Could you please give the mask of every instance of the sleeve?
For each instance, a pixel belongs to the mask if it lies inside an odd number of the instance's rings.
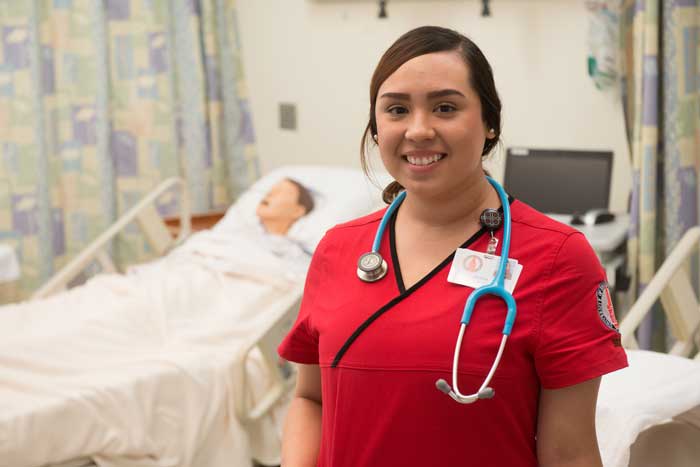
[[[547,275],[541,279],[545,281],[541,306],[537,346],[535,352],[535,366],[542,385],[550,390],[580,383],[627,366],[627,357],[621,345],[621,340],[604,271],[598,259],[582,233],[577,232],[569,235],[562,243]]]
[[[300,309],[295,323],[278,348],[279,355],[286,360],[304,364],[318,364],[319,360],[318,345],[318,333],[313,326],[312,321],[313,314],[318,302],[317,298],[323,289],[323,281],[326,276],[326,245],[328,241],[327,236],[322,239],[313,255],[306,278]]]

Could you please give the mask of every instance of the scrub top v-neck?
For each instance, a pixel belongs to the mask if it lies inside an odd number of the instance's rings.
[[[472,288],[446,282],[452,255],[413,286],[402,292],[391,250],[390,228],[386,230],[380,251],[390,267],[385,279],[365,284],[356,277],[357,258],[371,245],[383,211],[332,228],[320,243],[310,266],[298,319],[278,350],[283,358],[300,363],[320,365],[322,389],[322,437],[318,465],[337,467],[351,466],[500,465],[536,467],[535,439],[539,389],[569,386],[626,366],[626,357],[619,343],[619,333],[611,323],[604,271],[584,237],[573,228],[557,223],[517,200],[511,203],[513,230],[510,255],[524,267],[513,294],[518,304],[518,318],[491,386],[497,391],[493,399],[460,406],[435,388],[437,378],[450,379],[453,350],[465,301]],[[486,297],[477,304],[460,356],[459,377],[462,390],[471,393],[483,380],[499,344],[505,309],[499,298]],[[464,243],[472,250],[485,251],[489,236],[482,233]]]
[[[391,255],[391,259],[395,276],[396,283],[400,294],[406,293],[407,289],[404,283],[396,246],[396,233],[395,228],[397,216],[400,208],[394,212],[389,221],[389,239]],[[437,265],[408,289],[409,290],[419,287],[452,261],[455,255],[454,251],[446,258]],[[481,228],[469,238],[461,244],[459,248],[467,248],[482,235],[486,233],[485,229]]]

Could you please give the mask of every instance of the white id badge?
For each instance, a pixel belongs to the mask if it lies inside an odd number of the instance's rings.
[[[467,249],[459,249],[456,251],[448,277],[449,282],[475,288],[490,284],[497,272],[500,259],[501,257]],[[517,260],[510,258],[506,268],[506,277],[504,282],[504,286],[507,291],[512,293],[522,271],[523,266],[519,264]]]

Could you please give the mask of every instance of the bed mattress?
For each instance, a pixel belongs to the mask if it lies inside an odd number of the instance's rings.
[[[630,448],[640,435],[647,429],[667,423],[675,418],[700,409],[700,362],[680,357],[655,352],[636,350],[628,350],[629,367],[602,377],[596,417],[597,433],[602,457],[606,467],[627,467],[630,460]]]

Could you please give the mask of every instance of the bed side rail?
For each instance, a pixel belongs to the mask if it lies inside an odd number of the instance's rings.
[[[270,325],[265,329],[260,331],[257,336],[252,336],[249,345],[241,352],[235,366],[236,370],[233,376],[236,389],[233,394],[235,414],[239,421],[244,425],[255,421],[266,415],[275,404],[292,390],[296,380],[294,376],[294,366],[286,362],[280,361],[277,351],[279,344],[291,328],[296,319],[300,305],[303,289],[303,285],[298,285],[290,295],[289,299],[273,310],[264,310],[275,315]],[[258,350],[262,355],[265,371],[270,381],[265,391],[260,395],[260,387],[254,387],[248,379],[246,369],[246,361],[254,350]]]
[[[645,288],[622,321],[620,328],[623,346],[634,349],[638,347],[634,332],[651,309],[656,300],[660,298],[662,307],[667,317],[671,332],[676,341],[669,353],[675,355],[690,357],[700,345],[700,305],[692,283],[689,260],[692,254],[697,251],[700,240],[700,226],[695,226],[688,230]],[[694,357],[700,361],[700,352]]]
[[[185,180],[175,177],[166,179],[162,182],[122,216],[52,277],[32,295],[31,299],[42,298],[65,289],[69,283],[94,261],[98,262],[105,272],[116,272],[117,268],[110,257],[107,249],[111,240],[123,230],[130,223],[136,221],[144,234],[150,246],[160,255],[164,253],[187,237],[191,230],[191,211],[188,188]],[[180,187],[180,208],[179,212],[181,228],[177,238],[173,238],[157,211],[154,203],[160,196],[175,186]]]

